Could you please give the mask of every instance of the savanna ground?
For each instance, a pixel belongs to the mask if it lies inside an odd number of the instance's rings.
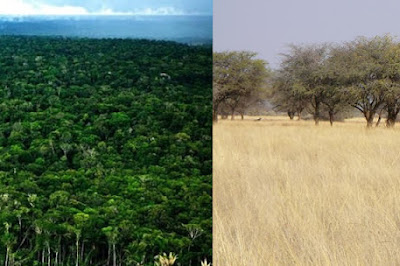
[[[333,127],[323,121],[317,128],[312,121],[290,121],[285,117],[264,117],[262,121],[254,122],[255,117],[249,117],[244,121],[221,120],[214,125],[214,170],[213,174],[214,224],[214,265],[400,265],[400,124],[393,129],[381,127],[367,130],[363,119],[354,119],[341,123],[335,123]]]

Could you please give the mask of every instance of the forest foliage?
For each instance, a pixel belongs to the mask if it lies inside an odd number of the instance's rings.
[[[0,264],[12,265],[153,265],[155,255],[172,252],[177,254],[177,263],[183,265],[199,265],[204,258],[211,258],[212,202],[211,172],[212,54],[210,46],[192,46],[163,41],[104,39],[81,39],[16,36],[18,37],[0,37]]]

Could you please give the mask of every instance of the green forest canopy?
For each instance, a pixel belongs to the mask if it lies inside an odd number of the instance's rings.
[[[44,263],[57,265],[137,265],[152,265],[156,254],[174,252],[182,265],[197,264],[204,258],[211,258],[212,202],[211,156],[212,94],[212,47],[192,46],[163,41],[104,39],[72,39],[41,37],[0,37],[0,263],[12,265],[38,265]]]

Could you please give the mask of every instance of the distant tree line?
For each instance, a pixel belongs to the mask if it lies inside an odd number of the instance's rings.
[[[268,96],[264,98],[271,102],[275,106],[275,110],[287,113],[291,120],[296,114],[300,120],[303,113],[311,113],[317,126],[321,119],[327,117],[332,125],[338,114],[352,108],[362,113],[366,120],[368,127],[372,127],[375,115],[379,115],[378,124],[383,116],[386,115],[386,127],[393,127],[400,111],[400,43],[388,35],[371,38],[359,37],[353,41],[337,45],[328,44],[294,45],[289,46],[289,52],[283,56],[279,69],[272,72],[266,82],[269,85],[258,83],[258,88],[268,88]],[[221,71],[217,60],[214,64],[214,83],[219,85],[219,91],[225,91],[227,95],[232,91],[231,86],[237,88],[238,83],[231,82],[227,86],[222,75],[215,74]],[[228,76],[233,75],[235,68],[224,66],[232,71]],[[221,55],[214,54],[214,60]],[[216,105],[216,100],[214,92],[214,108]],[[265,78],[261,74],[258,79]]]

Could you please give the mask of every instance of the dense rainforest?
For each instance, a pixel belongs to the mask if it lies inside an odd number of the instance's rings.
[[[154,256],[171,252],[177,255],[176,265],[199,265],[204,258],[211,259],[212,232],[212,147],[211,138],[212,116],[212,46],[192,46],[165,41],[114,39],[81,39],[48,37],[0,36],[0,264],[11,265],[154,265]]]

